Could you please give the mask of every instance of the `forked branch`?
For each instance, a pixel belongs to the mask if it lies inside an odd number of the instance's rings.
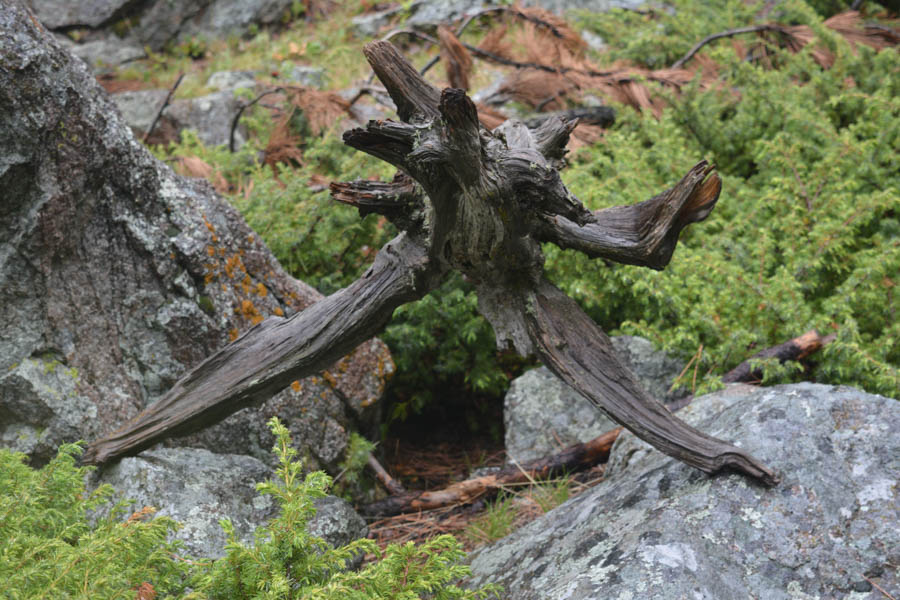
[[[395,307],[425,295],[450,268],[460,271],[477,287],[480,310],[494,327],[500,345],[511,344],[522,353],[536,352],[550,369],[625,427],[664,452],[709,473],[732,468],[771,486],[779,480],[773,471],[737,447],[689,427],[648,395],[616,356],[605,334],[574,302],[545,280],[540,240],[580,250],[591,256],[660,269],[670,261],[682,229],[707,217],[718,199],[722,183],[705,161],[698,164],[673,188],[645,202],[590,213],[563,183],[556,168],[574,123],[553,116],[534,129],[510,120],[489,133],[480,127],[475,106],[461,89],[436,90],[386,41],[366,45],[365,55],[397,105],[401,121],[375,121],[345,134],[345,143],[397,166],[403,172],[390,183],[358,182],[331,186],[336,198],[365,212],[379,212],[405,231],[379,251],[374,264],[358,281],[291,318],[265,321],[183,377],[167,395],[118,432],[89,446],[85,458],[94,463],[137,451],[169,435],[209,425],[239,409],[265,399],[294,380],[321,370],[383,328]]]
[[[593,258],[605,258],[621,263],[649,267],[660,271],[669,263],[681,232],[687,225],[704,220],[713,209],[721,191],[721,180],[706,161],[702,161],[691,169],[683,179],[671,189],[648,200],[632,205],[613,207],[594,212],[594,221],[581,227],[561,216],[545,219],[539,230],[540,239],[562,247],[578,250]]]

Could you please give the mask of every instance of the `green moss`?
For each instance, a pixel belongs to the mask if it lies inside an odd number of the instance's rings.
[[[211,316],[215,315],[215,306],[212,300],[209,296],[202,295],[198,297],[197,303],[202,311]]]

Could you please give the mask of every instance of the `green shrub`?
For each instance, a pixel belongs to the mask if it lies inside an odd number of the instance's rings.
[[[75,466],[75,458],[83,452],[80,443],[60,446],[58,455],[40,470],[34,470],[25,464],[25,455],[0,448],[0,575],[4,598],[17,599],[41,598],[118,599],[134,600],[138,586],[149,582],[161,598],[171,595],[180,596],[185,590],[190,564],[178,557],[179,545],[166,539],[179,525],[164,516],[144,521],[150,511],[139,512],[123,524],[126,503],[120,502],[114,506],[107,517],[92,525],[88,517],[91,511],[108,502],[113,489],[103,485],[89,495],[85,491],[84,478],[90,469]]]
[[[579,300],[605,328],[644,336],[686,358],[700,353],[688,377],[696,375],[704,390],[716,385],[718,377],[757,350],[791,339],[812,328],[838,335],[816,358],[817,366],[810,374],[791,368],[768,372],[768,381],[812,380],[855,385],[874,392],[897,396],[900,389],[900,333],[895,288],[900,270],[900,231],[897,199],[900,195],[900,53],[859,47],[854,53],[840,37],[823,29],[810,12],[804,16],[819,36],[838,56],[830,70],[818,66],[807,49],[796,55],[780,52],[777,71],[743,61],[730,49],[714,51],[728,82],[719,89],[701,91],[696,84],[675,98],[659,120],[620,110],[620,120],[602,145],[580,152],[564,177],[575,193],[593,209],[647,197],[670,185],[699,158],[707,157],[718,166],[725,185],[718,206],[707,221],[685,231],[671,264],[662,272],[618,265],[602,266],[577,254],[547,247],[548,267],[554,281]]]
[[[323,472],[311,472],[304,477],[287,429],[275,418],[269,424],[277,439],[274,450],[280,461],[276,481],[256,484],[259,492],[274,496],[282,509],[278,517],[256,530],[253,543],[247,546],[236,539],[233,525],[226,518],[220,522],[228,537],[225,556],[217,561],[194,560],[181,556],[180,544],[166,540],[179,525],[166,517],[145,520],[153,511],[144,508],[123,523],[124,501],[114,505],[109,516],[92,525],[87,514],[110,500],[111,488],[103,485],[90,495],[85,492],[84,477],[90,469],[75,466],[75,457],[81,453],[81,445],[61,446],[58,456],[42,469],[34,470],[24,464],[25,456],[0,448],[0,579],[7,599],[41,598],[135,598],[137,589],[148,586],[158,598],[179,597],[194,599],[301,599],[342,600],[431,598],[437,600],[486,598],[498,591],[492,585],[476,590],[462,590],[454,583],[471,572],[461,561],[466,556],[453,536],[440,536],[422,544],[390,545],[382,552],[372,540],[361,539],[336,549],[307,532],[308,521],[315,515],[314,499],[324,497],[332,479]],[[366,553],[377,558],[356,571],[346,568],[351,561]]]

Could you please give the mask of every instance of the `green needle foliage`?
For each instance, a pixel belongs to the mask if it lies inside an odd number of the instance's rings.
[[[440,536],[422,544],[391,545],[382,552],[373,540],[359,539],[337,549],[307,532],[307,525],[315,513],[314,500],[325,496],[332,479],[321,471],[304,475],[286,427],[274,418],[269,424],[277,439],[274,450],[280,461],[276,481],[256,484],[259,493],[272,495],[281,506],[281,515],[256,530],[252,545],[238,541],[232,524],[227,518],[220,522],[228,538],[225,557],[215,561],[191,560],[181,555],[180,543],[167,540],[179,524],[166,517],[149,518],[153,509],[144,509],[123,522],[125,502],[116,503],[107,517],[92,525],[88,513],[108,502],[113,490],[106,485],[87,495],[83,480],[90,469],[74,465],[81,450],[79,443],[62,446],[57,457],[39,471],[24,464],[25,455],[0,448],[0,574],[5,599],[53,598],[72,599],[120,598],[133,600],[142,585],[158,598],[221,599],[411,600],[420,598],[474,600],[497,596],[494,585],[469,591],[455,584],[471,572],[462,562],[466,554],[453,536]],[[376,558],[358,570],[348,569],[353,560],[367,554]]]
[[[108,486],[102,486],[90,494],[85,492],[84,479],[90,468],[76,467],[74,459],[82,453],[81,444],[67,444],[60,447],[58,455],[39,471],[25,465],[25,455],[0,448],[0,578],[3,597],[11,600],[44,598],[93,600],[98,598],[134,600],[138,587],[146,582],[151,584],[160,598],[182,595],[190,565],[176,556],[180,549],[178,543],[167,541],[169,534],[178,528],[178,524],[165,516],[145,521],[140,513],[123,523],[126,502],[117,502],[107,517],[92,525],[88,519],[89,512],[108,502],[113,490]]]
[[[768,368],[767,381],[811,380],[855,385],[873,392],[900,397],[900,322],[895,288],[900,281],[900,55],[894,48],[877,52],[860,45],[853,51],[842,38],[821,25],[821,18],[799,1],[786,4],[792,21],[810,25],[820,39],[796,54],[774,49],[777,70],[741,60],[728,45],[710,50],[720,66],[721,87],[703,91],[696,84],[670,100],[670,106],[658,120],[621,109],[619,122],[603,143],[578,154],[565,177],[575,193],[593,209],[647,197],[671,184],[699,158],[706,157],[717,165],[724,182],[721,200],[708,220],[685,231],[672,262],[662,273],[614,264],[603,268],[577,254],[547,247],[551,276],[607,328],[644,336],[684,357],[700,356],[686,376],[701,383],[701,390],[717,386],[719,376],[756,351],[791,339],[812,328],[838,335],[816,358],[818,366],[808,374],[794,368]],[[665,20],[661,31],[680,31],[695,14],[686,2]],[[825,45],[837,56],[829,70],[817,65],[810,52],[815,44]],[[733,14],[744,3],[726,2],[732,13],[702,8],[711,15]],[[644,36],[654,36],[649,24],[638,28]],[[674,55],[688,49],[687,39],[682,41]]]

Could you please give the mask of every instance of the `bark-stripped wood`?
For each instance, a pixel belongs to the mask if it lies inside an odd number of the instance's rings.
[[[549,282],[543,281],[536,291],[529,291],[526,301],[526,321],[539,357],[551,371],[591,401],[612,419],[663,452],[708,473],[729,469],[743,472],[768,485],[774,485],[779,479],[770,469],[736,446],[707,435],[674,416],[662,403],[650,397],[632,373],[619,360],[607,335],[567,296]]]
[[[408,492],[392,496],[361,507],[360,511],[363,515],[371,517],[386,517],[406,513],[433,509],[451,505],[469,503],[489,492],[494,491],[502,487],[551,477],[592,466],[607,459],[612,445],[622,430],[618,428],[607,432],[587,442],[575,444],[552,456],[538,459],[521,464],[505,467],[493,473],[455,483],[439,490],[415,492]]]
[[[88,463],[102,463],[122,455],[135,453],[173,435],[194,431],[218,422],[238,410],[262,402],[294,381],[325,369],[364,341],[381,331],[397,306],[422,297],[440,280],[425,256],[422,242],[403,233],[382,248],[371,268],[356,282],[288,318],[270,317],[203,362],[179,380],[166,395],[113,433],[89,445],[82,459]]]
[[[782,363],[792,360],[800,360],[819,350],[823,346],[834,339],[834,333],[823,337],[815,330],[811,330],[798,337],[773,347],[768,348],[756,353],[749,359],[743,362],[721,377],[724,383],[734,383],[738,382],[749,383],[759,382],[763,377],[762,369],[752,368],[752,360],[757,359],[775,358]]]
[[[458,270],[477,287],[480,311],[492,324],[500,347],[513,347],[523,354],[536,352],[554,372],[635,434],[670,455],[709,473],[732,468],[771,486],[778,480],[772,471],[735,446],[706,435],[680,421],[642,389],[614,353],[605,334],[573,302],[543,278],[542,240],[598,257],[660,269],[670,261],[681,229],[708,216],[718,198],[722,183],[705,161],[698,164],[673,188],[645,202],[590,213],[564,185],[557,171],[575,121],[549,117],[532,130],[521,122],[507,121],[489,133],[480,126],[476,107],[461,89],[438,90],[426,82],[389,42],[373,42],[363,51],[397,106],[401,121],[371,121],[366,127],[345,132],[344,143],[395,165],[402,172],[390,183],[358,182],[331,186],[337,200],[388,217],[404,232],[380,251],[372,268],[360,280],[288,320],[266,320],[188,374],[163,398],[115,434],[90,445],[85,458],[94,463],[135,452],[168,435],[208,425],[329,364],[386,325],[393,309],[430,291],[449,270]]]

